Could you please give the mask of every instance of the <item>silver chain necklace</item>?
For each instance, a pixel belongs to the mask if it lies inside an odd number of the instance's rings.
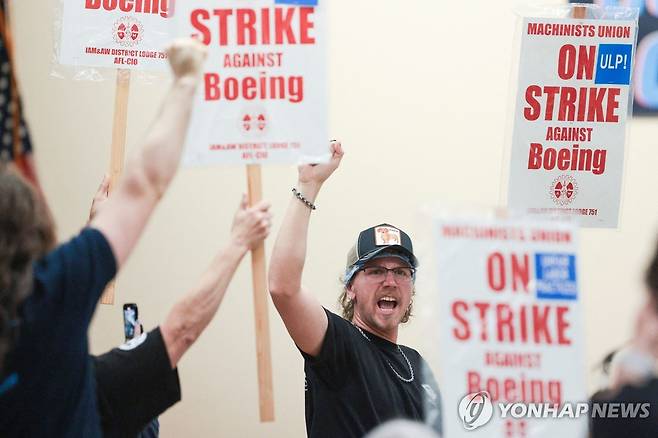
[[[413,382],[414,378],[414,371],[411,364],[409,360],[399,345],[396,344],[397,349],[405,360],[410,370],[410,378],[407,379],[403,377],[397,372],[388,359],[386,359],[387,364],[397,377],[401,380],[407,383]],[[371,340],[361,328],[355,324],[353,324],[365,339],[366,339],[370,342],[372,342]]]

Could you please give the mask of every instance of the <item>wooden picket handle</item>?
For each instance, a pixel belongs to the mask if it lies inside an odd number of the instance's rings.
[[[584,19],[586,18],[587,8],[583,6],[574,6],[572,12],[572,17],[576,19]]]
[[[273,385],[269,327],[268,298],[266,280],[264,243],[261,242],[251,253],[252,269],[252,277],[255,317],[257,360],[260,422],[274,422]],[[261,169],[260,165],[247,165],[248,195],[249,205],[253,206],[262,199],[262,192]]]
[[[111,146],[110,169],[110,180],[109,191],[112,191],[123,170],[125,153],[128,107],[129,90],[130,82],[130,70],[124,69],[118,69],[117,72],[114,113]],[[114,280],[109,283],[101,297],[100,303],[104,304],[114,304],[115,286]]]

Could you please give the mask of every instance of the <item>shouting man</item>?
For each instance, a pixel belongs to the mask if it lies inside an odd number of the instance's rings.
[[[304,357],[306,380],[306,424],[309,438],[328,437],[361,437],[381,423],[394,418],[402,418],[424,421],[440,432],[441,426],[439,392],[429,367],[416,350],[397,344],[399,324],[408,321],[411,311],[417,262],[409,235],[389,224],[381,224],[361,232],[349,253],[344,278],[344,289],[340,300],[343,310],[342,318],[324,308],[301,284],[310,216],[315,207],[314,203],[323,183],[339,166],[343,153],[340,142],[331,144],[332,159],[325,164],[299,166],[299,179],[275,244],[271,260],[269,286],[273,301],[290,335]]]

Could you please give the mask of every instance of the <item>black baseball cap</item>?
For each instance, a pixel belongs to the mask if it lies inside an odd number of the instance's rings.
[[[348,270],[353,266],[357,264],[362,264],[380,255],[393,256],[399,256],[414,268],[418,267],[418,260],[414,255],[412,242],[408,234],[396,227],[387,223],[383,223],[369,228],[360,232],[355,244],[348,253],[346,267]]]

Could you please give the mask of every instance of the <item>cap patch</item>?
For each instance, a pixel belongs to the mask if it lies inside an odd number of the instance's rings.
[[[375,246],[397,245],[401,245],[401,239],[400,230],[392,227],[381,226],[375,228]]]

